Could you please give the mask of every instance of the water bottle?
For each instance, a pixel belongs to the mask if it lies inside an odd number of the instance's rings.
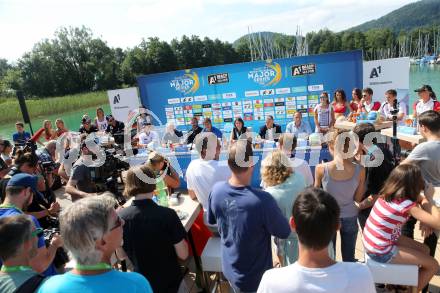
[[[159,180],[156,184],[156,190],[155,192],[157,197],[157,201],[159,205],[166,207],[168,207],[168,200],[167,187],[163,179],[159,179]]]

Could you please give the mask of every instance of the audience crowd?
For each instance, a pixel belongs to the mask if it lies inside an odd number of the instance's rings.
[[[183,280],[191,256],[198,260],[211,237],[220,238],[222,273],[232,292],[376,292],[383,284],[375,284],[368,266],[355,258],[356,242],[360,234],[366,257],[382,264],[411,264],[419,267],[417,290],[427,292],[429,283],[440,267],[434,257],[440,228],[440,211],[435,203],[440,180],[440,107],[430,85],[424,85],[416,91],[420,98],[414,105],[413,121],[425,142],[412,146],[408,157],[397,157],[385,139],[378,134],[373,123],[357,123],[351,131],[338,130],[334,125],[345,119],[352,121],[375,111],[377,121],[391,120],[404,121],[408,111],[406,104],[397,100],[397,91],[386,90],[383,104],[374,101],[372,88],[353,89],[349,102],[343,89],[335,90],[332,102],[327,92],[321,92],[320,102],[314,109],[314,132],[302,112],[295,112],[284,133],[271,115],[257,133],[261,140],[275,143],[270,151],[265,150],[260,169],[255,171],[258,156],[254,148],[255,136],[243,120],[237,116],[227,137],[205,117],[202,128],[196,116],[192,118],[190,131],[182,132],[170,121],[162,135],[154,127],[148,110],[141,107],[134,125],[126,125],[98,107],[94,120],[84,114],[77,132],[71,132],[60,118],[55,121],[56,130],[48,119],[33,136],[24,130],[24,123],[18,122],[11,141],[0,139],[0,292],[183,292],[187,289]],[[168,206],[168,197],[182,191],[180,176],[171,160],[158,149],[184,144],[195,151],[199,158],[191,160],[184,174],[189,200],[197,202],[202,207],[189,231],[183,226],[180,213]],[[146,162],[121,172],[119,165],[105,165],[116,158],[114,154],[100,153],[103,136],[113,137],[117,145],[127,130],[131,135],[133,147],[147,150]],[[298,145],[313,135],[325,136],[321,146],[328,150],[332,159],[313,166],[297,155]],[[61,208],[54,191],[63,188],[73,203]],[[196,268],[196,286],[202,289],[207,281],[200,268]],[[415,225],[418,220],[424,243],[414,240]],[[102,156],[106,162],[101,170],[90,166]],[[103,173],[111,175],[104,183],[104,194],[99,180]],[[252,184],[255,174],[260,174],[260,187]],[[221,151],[229,137],[227,153]],[[336,255],[341,255],[342,261],[336,262]],[[336,245],[338,233],[341,244]]]

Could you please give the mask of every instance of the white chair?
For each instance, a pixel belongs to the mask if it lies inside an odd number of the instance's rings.
[[[215,273],[215,284],[212,292],[216,292],[217,287],[221,290],[220,284],[222,269],[221,245],[221,241],[220,237],[211,237],[208,241],[203,251],[201,256],[202,268],[203,272],[205,275],[204,279],[209,290],[208,280],[210,280],[209,276],[205,272],[211,272]]]
[[[369,268],[372,274],[375,283],[396,285],[411,286],[412,288],[412,292],[417,292],[418,278],[418,273],[419,267],[415,265],[389,264],[380,263],[373,260],[365,253],[365,263]]]

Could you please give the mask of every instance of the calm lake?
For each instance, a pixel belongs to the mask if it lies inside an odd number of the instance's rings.
[[[410,105],[412,105],[418,94],[413,91],[423,84],[428,84],[432,86],[438,97],[440,97],[440,65],[428,65],[422,66],[416,65],[412,65],[410,69]],[[43,117],[33,117],[31,112],[30,115],[32,120],[32,124],[34,132],[39,129],[42,125],[43,120],[47,119],[52,121],[53,127],[55,119],[61,118],[65,121],[65,125],[71,130],[77,131],[80,126],[80,121],[82,116],[87,113],[92,119],[96,116],[96,107],[92,107],[87,109]],[[15,133],[15,127],[14,123],[2,125],[0,132],[0,137],[7,139],[11,139],[13,131]],[[110,106],[107,104],[102,106],[106,114],[110,112]],[[27,125],[25,130],[29,131],[29,127]],[[412,112],[412,108],[411,106],[410,112]],[[380,98],[380,95],[375,97]]]

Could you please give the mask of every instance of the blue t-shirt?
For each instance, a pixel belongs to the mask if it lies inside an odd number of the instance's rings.
[[[217,128],[213,126],[212,127],[211,132],[214,133],[217,137],[218,138],[222,138],[223,135],[221,131]],[[209,131],[205,128],[204,130],[203,128],[203,132],[209,132],[211,131]]]
[[[3,217],[18,215],[23,214],[22,211],[18,210],[14,208],[0,208],[0,218]],[[43,274],[45,276],[52,276],[57,274],[55,268],[53,264],[51,264],[46,270]],[[38,248],[45,246],[45,243],[44,236],[40,236],[38,240]],[[33,221],[36,228],[41,228],[41,227],[37,219],[33,216],[29,215],[29,216],[32,220]],[[1,265],[2,264],[0,260],[0,267]]]
[[[290,227],[274,199],[269,193],[249,186],[243,187],[233,187],[227,182],[220,182],[215,184],[209,197],[208,216],[208,221],[211,225],[217,223],[222,243],[222,261],[223,273],[230,282],[243,291],[256,291],[264,272],[272,267],[271,235],[285,240],[290,234]]]
[[[27,132],[23,131],[25,132],[21,133],[17,132],[12,135],[14,143],[18,145],[24,145],[26,141],[28,141],[31,137],[31,135]]]
[[[67,292],[72,293],[89,293],[100,292],[113,293],[126,292],[135,293],[139,292],[146,293],[151,293],[153,292],[149,283],[143,275],[133,272],[123,272],[112,270],[111,271],[97,275],[79,275],[69,272],[62,275],[58,275],[50,278],[41,285],[37,292],[40,293],[63,293]]]

